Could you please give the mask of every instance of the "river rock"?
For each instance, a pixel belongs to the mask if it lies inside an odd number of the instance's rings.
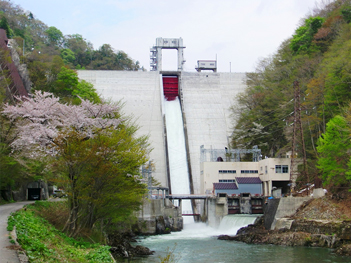
[[[152,252],[149,248],[142,246],[138,245],[134,247],[127,242],[124,242],[124,243],[110,248],[110,251],[115,258],[119,258],[120,257],[125,258],[129,258],[137,256],[142,256],[151,255],[155,252],[153,250]]]
[[[321,234],[335,236],[335,235],[341,239],[346,240],[351,240],[351,221],[342,221],[320,220],[313,220],[299,219],[295,219],[291,226],[291,231],[296,231],[305,232],[313,234]]]
[[[226,235],[221,235],[217,237],[219,238],[217,239],[222,240],[234,240],[234,237]]]
[[[134,248],[133,249],[134,255],[143,256],[147,255],[151,255],[156,251],[151,251],[149,248],[142,246],[138,245]]]
[[[135,241],[135,237],[132,232],[128,232],[120,233],[117,232],[113,234],[110,234],[108,240],[109,240],[109,244],[111,247],[110,251],[115,258],[130,258],[136,256],[141,256],[150,255],[154,253],[154,251],[151,251],[149,248],[141,246],[138,245],[134,247],[129,243]]]
[[[269,244],[291,246],[308,246],[317,247],[338,248],[344,243],[349,241],[349,234],[351,230],[350,223],[349,221],[339,221],[341,222],[331,221],[304,220],[294,219],[291,229],[271,230],[266,230],[264,226],[264,222],[260,221],[255,224],[239,229],[236,236],[227,236],[225,235],[217,237],[222,240],[231,240],[257,244]],[[341,253],[347,254],[349,248],[346,247],[339,251]]]
[[[345,244],[347,245],[343,245],[337,249],[335,251],[336,254],[344,256],[351,256],[351,244]]]

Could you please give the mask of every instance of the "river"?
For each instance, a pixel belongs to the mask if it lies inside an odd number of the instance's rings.
[[[255,220],[255,216],[240,215],[238,216],[229,216],[226,220],[218,229],[214,229],[205,225],[204,223],[189,223],[184,225],[184,230],[180,232],[174,232],[170,234],[145,237],[140,237],[138,244],[147,247],[156,252],[155,254],[144,258],[135,258],[128,262],[161,262],[160,258],[164,258],[167,254],[167,251],[172,251],[174,261],[168,261],[181,263],[196,262],[216,262],[265,263],[289,263],[340,262],[351,262],[349,257],[336,256],[330,249],[303,247],[292,247],[269,245],[255,245],[232,241],[218,240],[217,236],[223,234],[234,235],[239,228],[245,224],[249,224]]]

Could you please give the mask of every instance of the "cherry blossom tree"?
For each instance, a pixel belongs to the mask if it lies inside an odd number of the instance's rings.
[[[62,104],[53,94],[36,92],[32,98],[18,98],[19,103],[15,105],[6,104],[2,112],[18,129],[18,134],[12,145],[14,150],[33,158],[44,156],[53,156],[52,163],[67,183],[68,198],[70,214],[64,229],[73,236],[78,234],[85,227],[92,227],[97,220],[112,222],[119,221],[115,218],[127,218],[139,205],[146,188],[138,176],[140,166],[147,161],[148,150],[147,137],[135,137],[136,128],[129,120],[122,117],[120,112],[121,108],[119,104],[95,104],[84,99],[80,105]]]
[[[95,133],[111,127],[118,127],[122,120],[120,113],[120,105],[108,104],[104,103],[100,104],[95,104],[87,100],[82,100],[81,105],[75,105],[63,104],[59,102],[59,98],[55,97],[51,93],[36,91],[32,98],[18,97],[19,103],[15,105],[6,104],[2,113],[10,119],[18,127],[18,138],[13,142],[12,146],[18,150],[29,148],[33,152],[33,145],[38,150],[47,153],[56,154],[58,149],[56,149],[53,139],[57,137],[59,133],[73,130],[77,132],[86,139],[93,137]]]

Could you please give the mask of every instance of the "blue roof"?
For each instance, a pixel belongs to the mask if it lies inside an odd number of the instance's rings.
[[[237,190],[238,188],[236,184],[237,183],[213,183],[215,191],[216,190]]]
[[[236,177],[236,182],[239,184],[261,184],[262,182],[259,177]]]

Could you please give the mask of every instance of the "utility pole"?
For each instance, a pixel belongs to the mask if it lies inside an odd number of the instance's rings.
[[[299,163],[298,154],[303,157],[303,169],[300,174],[306,179],[307,195],[309,195],[309,176],[307,170],[307,162],[305,146],[303,134],[303,129],[301,119],[301,109],[300,96],[301,98],[299,82],[294,80],[294,118],[293,127],[292,148],[291,155],[290,178],[290,183],[291,195],[295,189],[295,184],[298,174],[298,167],[297,167]]]

